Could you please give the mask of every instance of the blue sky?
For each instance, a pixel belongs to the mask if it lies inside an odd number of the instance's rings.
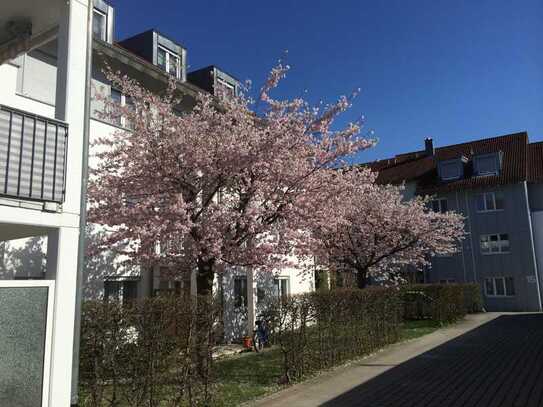
[[[359,87],[363,90],[343,120],[353,120],[364,114],[366,118],[366,130],[373,129],[379,140],[378,146],[357,156],[357,161],[369,161],[423,148],[424,137],[433,137],[436,146],[527,130],[532,142],[543,138],[543,2],[534,0],[510,1],[490,0],[373,0],[235,1],[113,0],[117,15],[117,40],[154,27],[188,48],[189,70],[214,64],[242,79],[251,79],[256,87],[286,48],[292,70],[281,87],[280,96],[297,96],[307,89],[307,100],[331,102]]]

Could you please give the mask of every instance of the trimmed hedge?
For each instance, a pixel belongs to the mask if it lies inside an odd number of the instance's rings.
[[[272,324],[275,329],[273,339],[280,345],[284,359],[284,381],[296,380],[303,376],[367,354],[388,344],[398,342],[401,322],[402,304],[399,290],[395,288],[368,288],[363,290],[353,289],[339,289],[330,291],[293,296],[279,305],[275,313],[276,317]]]
[[[154,406],[209,405],[212,393],[210,384],[211,366],[211,348],[213,344],[213,325],[216,320],[217,308],[206,299],[182,298],[172,296],[148,298],[122,305],[113,301],[89,301],[84,304],[82,316],[82,330],[80,354],[80,406]]]
[[[476,284],[417,284],[402,287],[402,295],[404,303],[404,319],[431,319],[441,323],[449,323],[459,320],[467,314],[482,311],[482,300],[480,287]]]

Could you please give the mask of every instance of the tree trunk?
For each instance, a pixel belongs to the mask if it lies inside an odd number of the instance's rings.
[[[210,315],[197,317],[196,322],[195,348],[196,354],[196,372],[206,383],[209,378],[210,360],[208,353],[212,344],[208,342],[213,340],[209,334],[209,330],[208,322],[200,318],[210,318]],[[215,259],[206,259],[208,260],[198,259],[197,265],[197,288],[198,302],[202,299],[205,301],[214,301],[211,299],[213,292],[214,269]],[[205,300],[201,297],[207,298]]]
[[[367,269],[357,269],[357,285],[359,289],[362,289],[366,287],[368,283]]]

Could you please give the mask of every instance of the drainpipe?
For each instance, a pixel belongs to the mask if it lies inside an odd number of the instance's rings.
[[[469,202],[467,191],[464,191],[465,202],[466,206],[467,217],[469,226],[469,233],[470,243],[472,262],[474,282],[478,284],[478,278],[477,276],[476,265],[474,247],[474,237],[472,225],[471,221],[470,208],[469,210],[470,200]],[[481,282],[481,288],[482,286],[482,282]]]
[[[534,271],[535,275],[538,298],[539,311],[542,311],[542,303],[540,283],[538,270],[537,257],[535,251],[535,242],[534,237],[532,220],[529,202],[527,183],[525,180],[523,184],[525,196],[526,207],[528,219],[530,234],[531,249],[532,253],[532,258],[534,266]]]
[[[90,100],[92,61],[92,44],[93,40],[92,23],[92,1],[90,0],[88,5],[87,28],[86,72],[86,77],[84,115],[84,124],[82,154],[81,187],[79,233],[76,290],[73,354],[72,364],[71,405],[78,406],[78,389],[81,324],[81,309],[83,285],[83,274],[85,254],[86,210],[87,202],[88,164],[90,120]]]
[[[463,271],[464,283],[467,283],[467,277],[465,260],[464,247],[464,243],[462,240],[461,245],[461,251],[462,261]],[[458,191],[455,191],[456,204],[458,213],[460,213],[460,204],[458,196]]]

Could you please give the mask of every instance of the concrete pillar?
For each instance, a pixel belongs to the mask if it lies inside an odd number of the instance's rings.
[[[51,371],[49,400],[49,406],[69,406],[71,397],[72,354],[74,327],[77,267],[77,256],[79,229],[75,227],[62,227],[48,233],[47,264],[46,279],[55,279],[55,295],[53,313],[53,325],[51,357]]]
[[[255,326],[256,318],[256,301],[257,283],[254,277],[254,271],[252,268],[248,268],[246,273],[247,277],[247,335],[252,335]]]
[[[61,2],[62,6],[58,37],[58,57],[55,106],[55,118],[68,122],[68,139],[66,189],[66,198],[63,204],[63,212],[78,214],[80,210],[81,172],[84,126],[85,122],[86,74],[87,50],[88,0],[66,0]]]
[[[52,342],[51,375],[49,406],[67,406],[71,405],[72,369],[77,372],[77,365],[73,367],[74,336],[76,313],[78,263],[79,222],[81,203],[81,188],[86,112],[87,61],[89,14],[90,0],[64,0],[59,2],[60,14],[57,44],[57,73],[55,107],[55,118],[68,123],[68,144],[66,174],[66,187],[65,200],[62,206],[62,217],[76,216],[78,227],[68,227],[63,221],[57,231],[49,234],[52,248],[48,247],[49,263],[46,274],[49,278],[54,273],[55,284],[54,327]]]

